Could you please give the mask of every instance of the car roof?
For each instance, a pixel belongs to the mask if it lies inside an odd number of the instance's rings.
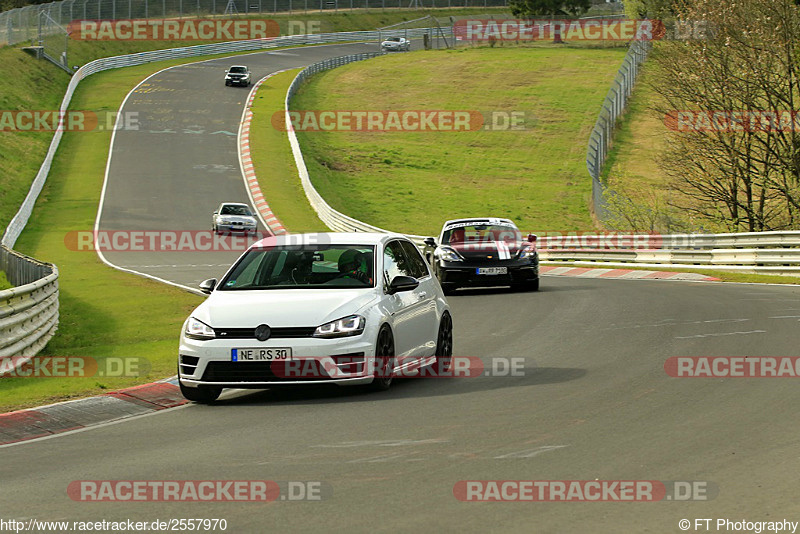
[[[249,205],[245,203],[235,202],[223,202],[219,205],[222,206],[244,206],[249,208]]]
[[[249,68],[245,65],[233,65],[229,68],[235,68],[233,67],[242,68]]]
[[[389,233],[347,232],[319,232],[321,233],[287,234],[267,237],[253,244],[250,248],[259,248],[294,244],[298,245],[305,244],[355,245],[377,245],[396,238],[409,239],[401,234]]]
[[[443,229],[450,225],[455,224],[462,223],[466,223],[470,222],[482,224],[493,224],[495,223],[508,224],[512,225],[516,227],[515,223],[509,219],[504,218],[488,217],[476,217],[472,218],[465,218],[449,220],[444,223]]]

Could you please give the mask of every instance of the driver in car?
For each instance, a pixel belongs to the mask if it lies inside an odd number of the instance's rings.
[[[355,279],[371,286],[373,281],[369,274],[369,264],[367,255],[355,249],[348,249],[341,254],[338,261],[339,278],[346,278]]]

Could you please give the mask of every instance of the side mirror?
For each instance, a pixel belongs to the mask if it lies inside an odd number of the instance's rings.
[[[217,282],[217,278],[213,278],[202,281],[199,285],[200,290],[204,293],[209,294],[213,291],[216,286]]]
[[[213,214],[214,215],[218,215],[219,212],[218,211],[214,211]]]
[[[424,239],[424,244],[431,247],[436,247],[436,245],[435,241],[433,237],[428,237]]]
[[[533,234],[528,234],[527,239],[527,241],[531,243],[535,243],[537,240],[537,236]]]
[[[413,290],[419,286],[419,281],[415,278],[408,276],[401,275],[396,277],[390,282],[388,293],[391,294]]]

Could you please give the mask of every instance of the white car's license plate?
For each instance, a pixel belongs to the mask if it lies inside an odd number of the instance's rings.
[[[479,275],[498,275],[507,274],[507,267],[486,267],[484,268],[476,268],[476,273]]]
[[[239,349],[231,349],[231,361],[260,361],[287,360],[291,359],[291,348],[241,348]]]

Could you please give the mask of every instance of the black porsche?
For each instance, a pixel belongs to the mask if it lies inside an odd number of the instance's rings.
[[[539,289],[539,260],[535,245],[536,236],[529,234],[525,240],[520,231],[511,220],[499,218],[472,218],[446,221],[437,242],[433,237],[425,238],[426,256],[446,293],[450,293],[460,287],[508,286],[535,291]]]

